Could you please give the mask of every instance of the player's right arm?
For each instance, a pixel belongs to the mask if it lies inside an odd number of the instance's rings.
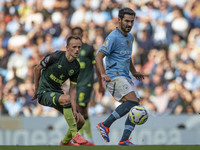
[[[113,35],[115,34],[109,34],[107,38],[105,40],[103,44],[99,50],[96,56],[96,61],[97,73],[98,77],[102,79],[102,80],[107,82],[111,81],[110,77],[105,73],[105,69],[103,63],[103,59],[106,55],[110,55],[110,54],[112,51],[114,43],[114,39],[115,39]]]
[[[106,76],[105,69],[103,63],[103,58],[107,55],[104,53],[99,51],[96,57],[96,61],[97,73],[98,77],[107,82],[109,82],[111,80],[109,76],[107,74]]]
[[[39,84],[40,75],[42,67],[39,63],[34,69],[34,75],[35,85],[34,94],[32,98],[32,100],[35,100],[37,97],[37,91]]]
[[[59,59],[60,55],[62,55],[62,52],[58,51],[55,52],[47,55],[46,55],[40,63],[40,64],[37,65],[34,69],[34,74],[35,86],[34,95],[32,99],[33,100],[37,98],[37,90],[39,86],[40,74],[42,69],[45,69],[49,67],[47,66],[49,66]]]

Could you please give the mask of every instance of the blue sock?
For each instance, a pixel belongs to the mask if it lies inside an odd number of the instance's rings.
[[[126,119],[124,131],[121,139],[120,142],[128,140],[131,134],[135,127],[135,123],[134,125],[130,120],[128,116],[127,115],[127,119]]]
[[[105,127],[110,127],[111,125],[115,120],[120,118],[128,113],[130,109],[134,106],[139,105],[139,103],[135,101],[131,101],[129,100],[125,102],[118,106],[115,110],[116,111],[113,111],[111,115],[103,122],[103,125],[107,126]]]

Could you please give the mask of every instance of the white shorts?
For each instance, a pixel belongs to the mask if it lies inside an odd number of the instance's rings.
[[[117,101],[121,101],[122,98],[129,93],[133,91],[138,99],[140,99],[139,95],[136,89],[132,80],[128,78],[120,76],[121,77],[117,77],[112,80],[111,81],[107,83],[107,88],[111,94]]]

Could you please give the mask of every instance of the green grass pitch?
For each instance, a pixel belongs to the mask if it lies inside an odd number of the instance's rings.
[[[0,150],[200,150],[200,145],[148,145],[142,146],[144,145],[134,146],[118,146],[114,145],[106,146],[101,146],[97,145],[99,146],[64,146],[0,146]]]

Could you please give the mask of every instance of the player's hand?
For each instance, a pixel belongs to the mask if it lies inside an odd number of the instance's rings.
[[[144,79],[144,75],[139,72],[134,72],[133,75],[137,80],[143,80]]]
[[[33,96],[32,99],[33,100],[37,99],[37,92],[35,91]]]
[[[109,76],[105,74],[102,74],[101,77],[103,81],[110,82],[111,80]]]
[[[74,111],[73,112],[76,122],[77,124],[79,121],[79,116],[76,110]]]

